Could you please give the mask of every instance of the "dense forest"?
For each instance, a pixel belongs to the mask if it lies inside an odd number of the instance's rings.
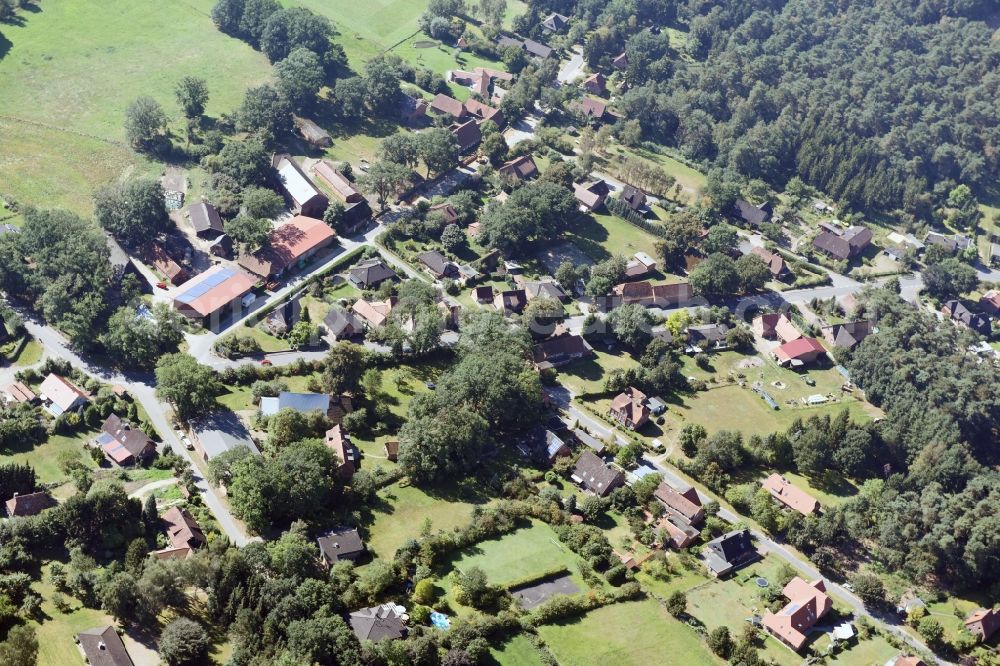
[[[536,12],[568,11],[597,29],[586,38],[585,53],[590,65],[605,64],[623,50],[630,56],[625,78],[631,89],[621,99],[625,117],[640,122],[643,138],[674,147],[703,165],[718,168],[730,179],[762,178],[779,189],[794,175],[859,208],[898,209],[923,217],[957,184],[964,183],[980,194],[1000,173],[997,152],[1000,112],[995,102],[1000,91],[1000,51],[985,20],[998,9],[993,0],[952,3],[889,1],[827,2],[812,0],[736,2],[685,0],[674,6],[629,0],[598,3],[586,0],[533,0]],[[655,27],[672,24],[689,33],[683,45]],[[654,26],[652,31],[635,29],[641,25]]]

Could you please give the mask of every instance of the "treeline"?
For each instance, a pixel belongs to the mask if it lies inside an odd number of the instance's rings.
[[[926,217],[932,204],[942,204],[955,184],[964,183],[981,193],[1000,173],[1000,162],[990,147],[996,143],[1000,112],[994,104],[1000,85],[991,27],[983,20],[996,10],[996,2],[981,0],[963,3],[857,2],[836,5],[815,0],[751,3],[685,1],[656,12],[643,3],[610,3],[600,8],[584,0],[536,0],[530,4],[538,14],[551,10],[574,14],[574,20],[596,27],[586,39],[584,54],[591,66],[605,66],[623,50],[630,56],[624,79],[633,87],[620,101],[627,118],[640,122],[643,138],[679,148],[688,157],[721,169],[733,180],[762,178],[779,189],[796,173],[825,192],[854,206],[904,210]],[[672,47],[666,36],[633,26],[686,28],[686,44]],[[689,65],[682,54],[698,61]]]

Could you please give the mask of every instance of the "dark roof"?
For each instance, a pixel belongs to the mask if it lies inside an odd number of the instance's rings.
[[[462,102],[442,93],[438,93],[430,104],[430,109],[435,112],[442,114],[450,115],[457,119],[464,117],[466,110]]]
[[[569,24],[569,17],[556,13],[554,13],[542,21],[542,27],[548,31],[560,31]]]
[[[498,170],[501,175],[507,176],[523,180],[533,176],[538,172],[537,167],[531,155],[523,155],[504,163]]]
[[[593,351],[591,345],[581,336],[565,332],[549,338],[535,345],[532,349],[533,360],[537,364],[547,363],[553,366],[568,361],[585,356],[589,356]]]
[[[553,49],[545,44],[529,39],[525,39],[522,45],[522,48],[531,55],[541,58],[549,58],[553,53]]]
[[[357,529],[352,527],[339,527],[328,531],[317,539],[322,557],[329,563],[335,563],[341,558],[350,558],[365,552],[365,546]]]
[[[439,212],[442,216],[446,224],[450,224],[457,223],[460,218],[458,211],[449,203],[445,202],[430,207],[429,212]]]
[[[708,563],[714,572],[722,574],[727,573],[734,567],[756,558],[758,554],[753,546],[749,530],[743,529],[727,533],[709,542],[706,546]]]
[[[620,199],[634,211],[639,211],[645,206],[647,198],[644,192],[630,185],[626,185],[623,189]]]
[[[182,547],[197,548],[206,543],[205,535],[196,521],[186,510],[176,507],[171,507],[161,516],[161,520],[164,524],[168,540],[173,547],[178,548]]]
[[[366,608],[350,613],[348,621],[359,640],[370,640],[376,642],[383,639],[398,639],[406,635],[407,630],[395,606],[391,604],[384,604],[380,606]]]
[[[385,281],[398,278],[397,274],[380,259],[370,259],[356,265],[350,272],[350,277],[351,281],[362,286],[364,288],[376,287]]]
[[[451,264],[443,254],[436,250],[432,250],[418,255],[418,261],[432,271],[436,275],[443,275],[448,274]]]
[[[606,449],[606,445],[602,442],[581,429],[577,428],[573,432],[574,437],[582,444],[594,450],[599,455],[604,453]]]
[[[476,120],[472,119],[454,128],[452,133],[459,147],[459,152],[466,152],[480,143],[482,139],[481,131]]]
[[[133,429],[129,423],[112,412],[102,425],[101,430],[103,434],[110,436],[110,440],[101,441],[101,446],[107,454],[119,462],[129,456],[133,458],[141,458],[151,453],[151,447],[155,446],[151,438],[139,429]],[[128,456],[123,455],[127,452]]]
[[[188,212],[192,225],[196,233],[200,234],[207,231],[216,231],[221,234],[224,230],[221,218],[214,206],[209,203],[201,202],[193,205],[189,207]]]
[[[843,348],[852,349],[871,333],[873,328],[872,322],[868,321],[855,321],[841,324],[836,324],[823,329],[824,335],[834,346]]]
[[[328,332],[334,336],[339,338],[349,327],[356,335],[363,331],[363,323],[353,312],[345,311],[332,307],[324,319],[324,324]]]
[[[770,220],[772,213],[771,203],[765,202],[758,207],[742,199],[737,199],[734,203],[732,211],[732,215],[755,227],[759,227],[762,224]]]
[[[730,327],[724,324],[705,324],[703,325],[688,326],[688,342],[695,343],[705,340],[713,344],[725,340]]]
[[[841,260],[848,259],[851,255],[850,244],[840,236],[829,231],[825,231],[817,236],[813,242],[813,247]]]
[[[115,628],[109,625],[103,628],[96,628],[80,632],[76,637],[87,659],[89,666],[135,666]]]
[[[15,493],[13,497],[5,502],[8,517],[29,516],[35,515],[48,508],[55,506],[56,502],[44,491],[40,491],[28,494],[19,494]]]
[[[964,302],[957,300],[946,301],[942,309],[950,318],[963,324],[974,331],[986,336],[991,334],[992,326],[989,318],[981,313],[971,310]]]
[[[573,477],[588,490],[600,496],[605,495],[625,481],[622,473],[609,467],[596,455],[589,451],[583,451],[574,468]]]
[[[527,304],[527,296],[524,289],[516,289],[514,290],[507,290],[499,293],[495,296],[494,305],[499,304],[505,312],[509,311],[517,313],[521,312]]]

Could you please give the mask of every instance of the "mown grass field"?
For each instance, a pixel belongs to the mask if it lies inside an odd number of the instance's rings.
[[[0,456],[0,464],[11,463],[29,464],[34,468],[39,483],[47,483],[65,481],[69,478],[60,468],[59,457],[63,452],[67,452],[88,467],[96,469],[97,465],[90,456],[86,448],[86,444],[98,431],[84,431],[74,436],[52,435],[43,443],[32,448],[10,452]]]
[[[539,627],[538,632],[560,663],[582,666],[603,666],[608,663],[624,666],[669,663],[696,666],[721,664],[698,638],[694,631],[670,616],[656,601],[644,600],[606,606],[564,623]]]
[[[543,666],[537,652],[526,637],[519,633],[499,647],[491,649],[490,653],[494,663],[504,666]]]
[[[322,0],[297,0],[285,4],[302,6],[330,19],[340,34],[336,41],[342,44],[353,68],[357,69],[363,65],[363,61],[374,56],[404,40],[418,30],[417,20],[426,7],[426,0],[370,0],[366,2],[354,2]]]
[[[184,120],[174,99],[173,86],[183,75],[206,78],[211,93],[206,114],[213,117],[236,108],[246,88],[270,78],[270,68],[265,57],[242,42],[218,32],[208,15],[213,0],[193,0],[183,3],[157,3],[111,0],[99,3],[61,2],[37,4],[38,11],[20,13],[21,22],[4,26],[4,35],[12,47],[0,61],[0,97],[3,101],[0,122],[0,182],[3,190],[26,204],[66,206],[83,213],[91,211],[90,192],[99,185],[134,172],[159,172],[157,167],[124,146],[123,116],[126,106],[137,97],[147,94],[161,102],[177,129]]]
[[[372,509],[374,520],[368,529],[369,535],[368,547],[376,557],[390,560],[398,548],[408,539],[418,537],[425,519],[430,521],[432,531],[449,530],[465,525],[469,522],[474,504],[483,502],[482,498],[469,494],[450,493],[433,496],[415,486],[400,484],[395,484],[378,492],[380,501]]]
[[[577,566],[582,560],[560,542],[553,529],[540,521],[532,521],[531,526],[522,528],[500,538],[483,541],[464,551],[449,563],[449,569],[465,570],[477,566],[485,572],[491,584],[502,585],[527,577],[541,574],[561,566],[565,566],[576,579]],[[577,585],[584,589],[582,580],[578,580]]]

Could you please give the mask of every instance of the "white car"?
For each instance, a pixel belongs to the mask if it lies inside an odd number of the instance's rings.
[[[194,450],[193,444],[190,440],[186,435],[181,435],[180,440],[184,447],[188,450]]]

